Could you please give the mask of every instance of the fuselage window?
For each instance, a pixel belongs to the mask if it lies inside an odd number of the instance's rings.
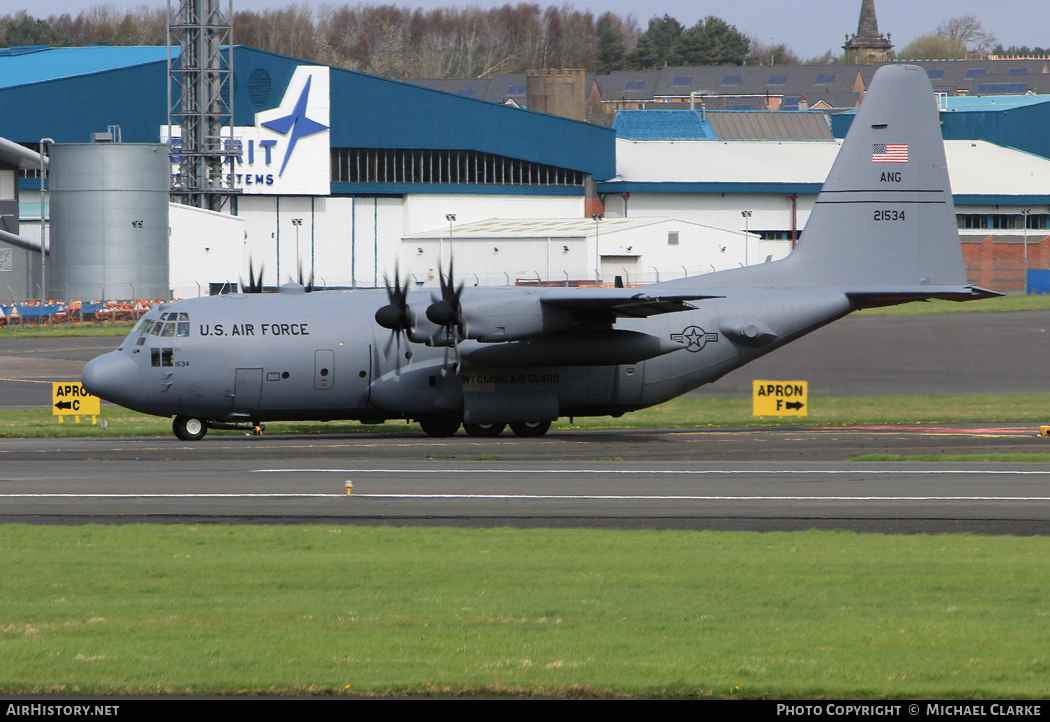
[[[151,348],[151,367],[170,367],[174,366],[174,359],[173,348]]]

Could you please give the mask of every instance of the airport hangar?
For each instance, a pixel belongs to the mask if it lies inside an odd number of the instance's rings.
[[[417,284],[436,285],[438,266],[454,251],[457,272],[470,283],[573,283],[620,280],[633,283],[661,280],[783,257],[798,237],[840,144],[832,137],[804,140],[775,133],[736,139],[708,131],[683,138],[675,128],[690,111],[654,111],[654,128],[643,138],[593,125],[235,46],[233,54],[235,134],[242,158],[229,161],[239,193],[222,214],[171,204],[168,223],[171,297],[193,296],[246,280],[250,263],[270,286],[303,275],[326,287],[380,286],[396,262]],[[121,143],[155,143],[168,140],[166,47],[39,48],[0,49],[0,136],[35,150],[46,136],[58,143],[86,143],[97,131],[117,131]],[[1015,215],[1019,204],[1031,205],[1034,228],[1045,228],[1050,160],[984,142],[948,150],[959,217]],[[34,170],[7,168],[18,177],[19,236],[40,240],[39,178]],[[1023,175],[989,171],[1022,168]],[[121,289],[106,289],[106,295],[121,297]],[[0,290],[8,272],[0,265]]]

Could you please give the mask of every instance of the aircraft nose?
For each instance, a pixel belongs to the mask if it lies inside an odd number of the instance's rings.
[[[98,357],[88,362],[82,373],[82,383],[88,392],[100,398],[119,404],[126,395],[129,388],[133,388],[138,374],[135,363],[126,355],[118,351],[114,351]]]

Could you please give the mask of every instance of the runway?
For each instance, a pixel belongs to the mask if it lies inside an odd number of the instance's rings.
[[[901,445],[1045,449],[1047,442],[1034,429],[937,427],[907,431],[892,429],[773,429],[685,432],[556,432],[542,439],[475,440],[464,436],[437,441],[416,436],[209,438],[195,444],[154,439],[0,440],[0,522],[53,523],[286,523],[762,530],[840,529],[892,533],[968,532],[998,534],[1050,534],[1050,469],[1036,464],[942,464],[854,462],[837,453],[897,439]],[[805,460],[782,460],[785,447],[795,448]],[[764,449],[744,459],[747,448]]]
[[[896,455],[1046,452],[1050,445],[1033,424],[991,426],[893,426],[675,430],[555,431],[540,439],[428,438],[417,433],[343,436],[209,436],[196,444],[167,439],[0,439],[0,521],[61,524],[154,522],[167,523],[298,523],[780,530],[817,528],[894,533],[970,532],[1001,534],[1050,534],[1050,472],[1041,464],[858,463],[855,457],[876,452]],[[845,318],[697,392],[718,395],[749,395],[752,377],[811,379],[810,394],[997,393],[1041,392],[1050,387],[1050,368],[1041,362],[1050,351],[1050,312],[907,317],[887,316]],[[0,348],[0,403],[6,406],[42,405],[50,401],[50,381],[76,378],[85,361],[120,344],[117,338],[5,340]]]

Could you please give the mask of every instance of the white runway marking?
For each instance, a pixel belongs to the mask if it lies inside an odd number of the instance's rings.
[[[870,469],[864,468],[829,470],[814,469],[810,470],[760,470],[738,469],[684,470],[610,469],[313,469],[256,469],[251,473],[326,473],[349,474],[568,474],[651,475],[851,475],[855,474],[892,475],[950,474],[955,475],[1050,475],[1050,470],[991,470],[969,469]]]
[[[308,497],[326,498],[343,496],[346,494],[330,493],[137,493],[6,493],[0,494],[0,498],[73,498],[77,499],[100,498],[112,499],[127,498],[210,498],[219,497],[242,498],[285,498]]]
[[[487,494],[383,494],[365,493],[352,495],[361,497],[378,498],[445,499],[485,499],[598,500],[650,500],[701,501],[910,501],[1050,501],[1050,497],[1001,497],[955,496],[932,497],[914,496],[868,496],[864,497],[836,496],[715,496],[649,495],[509,495]]]
[[[187,499],[200,498],[335,498],[339,497],[379,499],[457,499],[521,500],[662,501],[794,501],[894,501],[909,502],[932,501],[1001,501],[1008,502],[1027,501],[1050,502],[1050,497],[966,496],[712,496],[690,495],[623,495],[479,494],[456,494],[356,493],[349,495],[338,493],[154,493],[128,494],[87,493],[0,493],[0,498],[109,499],[142,499],[165,498]]]

